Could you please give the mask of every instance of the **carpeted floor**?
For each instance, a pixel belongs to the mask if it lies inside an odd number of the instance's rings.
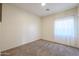
[[[16,48],[2,52],[2,56],[79,56],[79,49],[70,47],[63,45],[54,43],[44,40],[38,40],[33,42],[32,42],[28,44],[26,44]]]

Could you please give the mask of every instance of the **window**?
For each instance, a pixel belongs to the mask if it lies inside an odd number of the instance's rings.
[[[74,16],[67,16],[69,17],[65,17],[58,19],[56,19],[54,25],[55,25],[54,28],[55,33],[54,31],[55,37],[74,37]]]

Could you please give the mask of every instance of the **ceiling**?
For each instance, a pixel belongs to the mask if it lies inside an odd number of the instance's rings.
[[[21,9],[24,9],[26,11],[34,14],[39,16],[47,16],[47,15],[50,15],[55,13],[63,11],[71,8],[73,8],[78,5],[77,3],[46,3],[46,5],[45,6],[41,6],[41,3],[14,3],[12,5],[16,6],[17,7],[21,8]],[[48,9],[50,9],[49,11],[47,11]],[[47,9],[47,10],[46,10]]]

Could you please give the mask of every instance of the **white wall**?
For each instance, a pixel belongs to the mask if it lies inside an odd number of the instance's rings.
[[[78,16],[77,20],[78,18],[77,22],[77,26],[78,26],[77,30],[78,32],[77,31],[78,36],[77,34],[78,39],[76,41],[76,47],[79,47],[79,6],[78,5],[77,12],[77,18]]]
[[[41,22],[40,17],[34,15],[26,12],[26,11],[20,9],[14,6],[7,4],[3,4],[2,7],[2,23],[0,25],[1,26],[0,29],[2,26],[2,35],[1,33],[2,37],[0,37],[0,47],[2,51],[8,49],[19,46],[20,45],[34,41],[38,39],[41,39],[41,27],[40,29],[41,25]]]
[[[65,39],[61,39],[57,38],[59,39],[54,39],[54,20],[55,22],[56,18],[60,18],[65,16],[74,15],[75,19],[75,23],[76,21],[75,26],[77,24],[78,26],[77,19],[76,19],[77,15],[78,11],[77,13],[77,8],[72,8],[74,9],[71,9],[64,11],[51,15],[43,17],[42,18],[43,23],[42,21],[43,27],[42,26],[43,30],[42,28],[43,35],[42,38],[49,41],[56,42],[64,44],[73,46],[78,47],[79,47],[79,38],[78,40],[76,36],[75,39],[76,40],[71,40],[74,38],[70,39],[64,38]],[[75,29],[75,36],[77,34]],[[76,17],[75,17],[75,16],[76,16]]]

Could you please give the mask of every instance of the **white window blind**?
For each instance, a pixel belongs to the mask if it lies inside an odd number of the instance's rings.
[[[74,37],[74,16],[69,16],[61,18],[55,20],[54,27],[54,33],[55,37]]]

